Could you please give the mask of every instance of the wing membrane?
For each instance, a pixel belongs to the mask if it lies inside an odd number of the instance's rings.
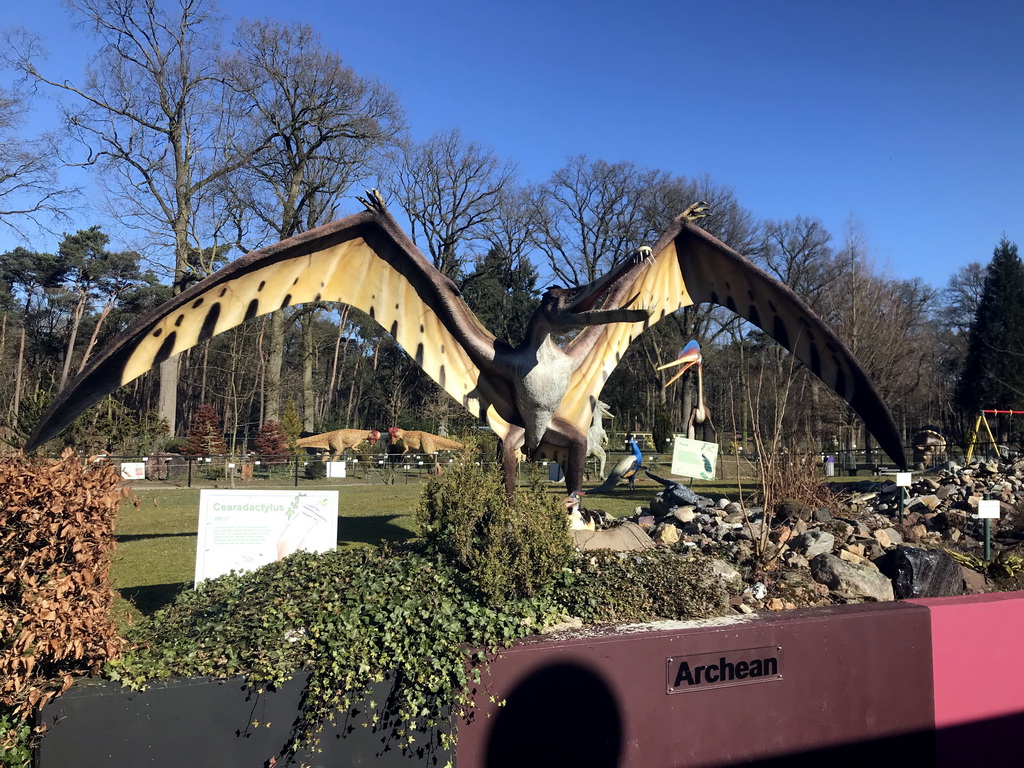
[[[665,233],[655,248],[653,261],[643,266],[631,280],[625,280],[608,299],[614,307],[636,296],[633,306],[649,308],[652,317],[645,323],[611,324],[582,332],[569,347],[585,359],[575,374],[558,414],[585,430],[591,422],[593,407],[606,380],[630,343],[648,327],[677,310],[695,303],[710,302],[729,308],[771,336],[795,356],[854,409],[890,457],[901,467],[905,465],[902,441],[888,408],[849,349],[794,292],[734,251],[694,225],[682,221]]]
[[[128,383],[165,360],[247,320],[290,305],[316,301],[343,302],[365,311],[390,333],[443,389],[481,418],[493,402],[507,396],[500,386],[481,374],[493,362],[493,337],[480,325],[451,282],[440,276],[384,213],[363,213],[329,224],[241,258],[140,319],[84,370],[55,400],[26,446],[31,450],[65,428],[87,408],[123,384]]]

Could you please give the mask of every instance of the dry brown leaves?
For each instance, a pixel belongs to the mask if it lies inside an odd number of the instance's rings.
[[[0,460],[0,703],[23,715],[69,688],[75,676],[98,673],[106,660],[118,655],[123,645],[110,615],[114,596],[109,580],[109,568],[115,545],[113,533],[114,516],[120,499],[127,494],[116,468],[108,463],[82,462],[69,448],[59,460],[40,461],[17,454]]]

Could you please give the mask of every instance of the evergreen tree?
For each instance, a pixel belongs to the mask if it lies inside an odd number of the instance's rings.
[[[254,441],[255,450],[266,464],[282,464],[287,461],[289,450],[289,440],[284,427],[278,422],[274,420],[268,420],[262,426]]]
[[[465,276],[462,286],[463,297],[487,329],[500,339],[516,344],[522,341],[530,318],[539,303],[536,286],[538,275],[536,268],[525,258],[512,258],[500,248],[493,248],[476,262],[474,271]]]
[[[221,427],[221,420],[215,408],[207,403],[199,406],[191,421],[187,436],[187,450],[190,455],[207,457],[227,454],[227,448]]]
[[[957,403],[968,414],[984,409],[1024,409],[1024,264],[1018,254],[1017,246],[1004,237],[996,248],[985,277],[980,303],[969,332],[968,350],[957,386]]]

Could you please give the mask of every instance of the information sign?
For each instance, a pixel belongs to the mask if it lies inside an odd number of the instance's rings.
[[[346,461],[333,461],[326,463],[326,478],[346,478]]]
[[[988,499],[986,500],[979,500],[978,505],[978,518],[983,519],[998,519],[1000,516],[1000,502],[996,499]]]
[[[718,444],[675,436],[671,468],[672,474],[680,476],[706,480],[711,480],[715,479],[718,449]]]
[[[298,550],[317,552],[329,551],[336,547],[338,524],[338,491],[258,491],[215,489],[203,489],[200,495],[200,502],[195,579],[196,583],[233,571],[247,571],[282,558]]]
[[[120,467],[121,475],[122,479],[133,480],[138,480],[145,479],[145,462],[121,462]]]

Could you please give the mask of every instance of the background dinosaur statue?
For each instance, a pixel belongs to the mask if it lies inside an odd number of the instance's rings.
[[[405,430],[392,426],[389,430],[390,442],[393,445],[401,441],[404,447],[402,453],[412,451],[416,453],[433,454],[443,450],[452,451],[462,449],[463,444],[453,440],[422,431],[414,430]]]
[[[348,449],[354,449],[363,442],[367,442],[371,447],[379,440],[381,435],[378,430],[340,429],[301,438],[295,443],[298,448],[320,449],[325,451],[324,460],[329,456],[332,460]]]
[[[599,464],[599,476],[603,481],[606,477],[606,455],[605,446],[608,441],[608,435],[603,426],[603,419],[612,417],[609,406],[598,399],[595,409],[592,422],[587,437],[587,456],[595,456]]]

